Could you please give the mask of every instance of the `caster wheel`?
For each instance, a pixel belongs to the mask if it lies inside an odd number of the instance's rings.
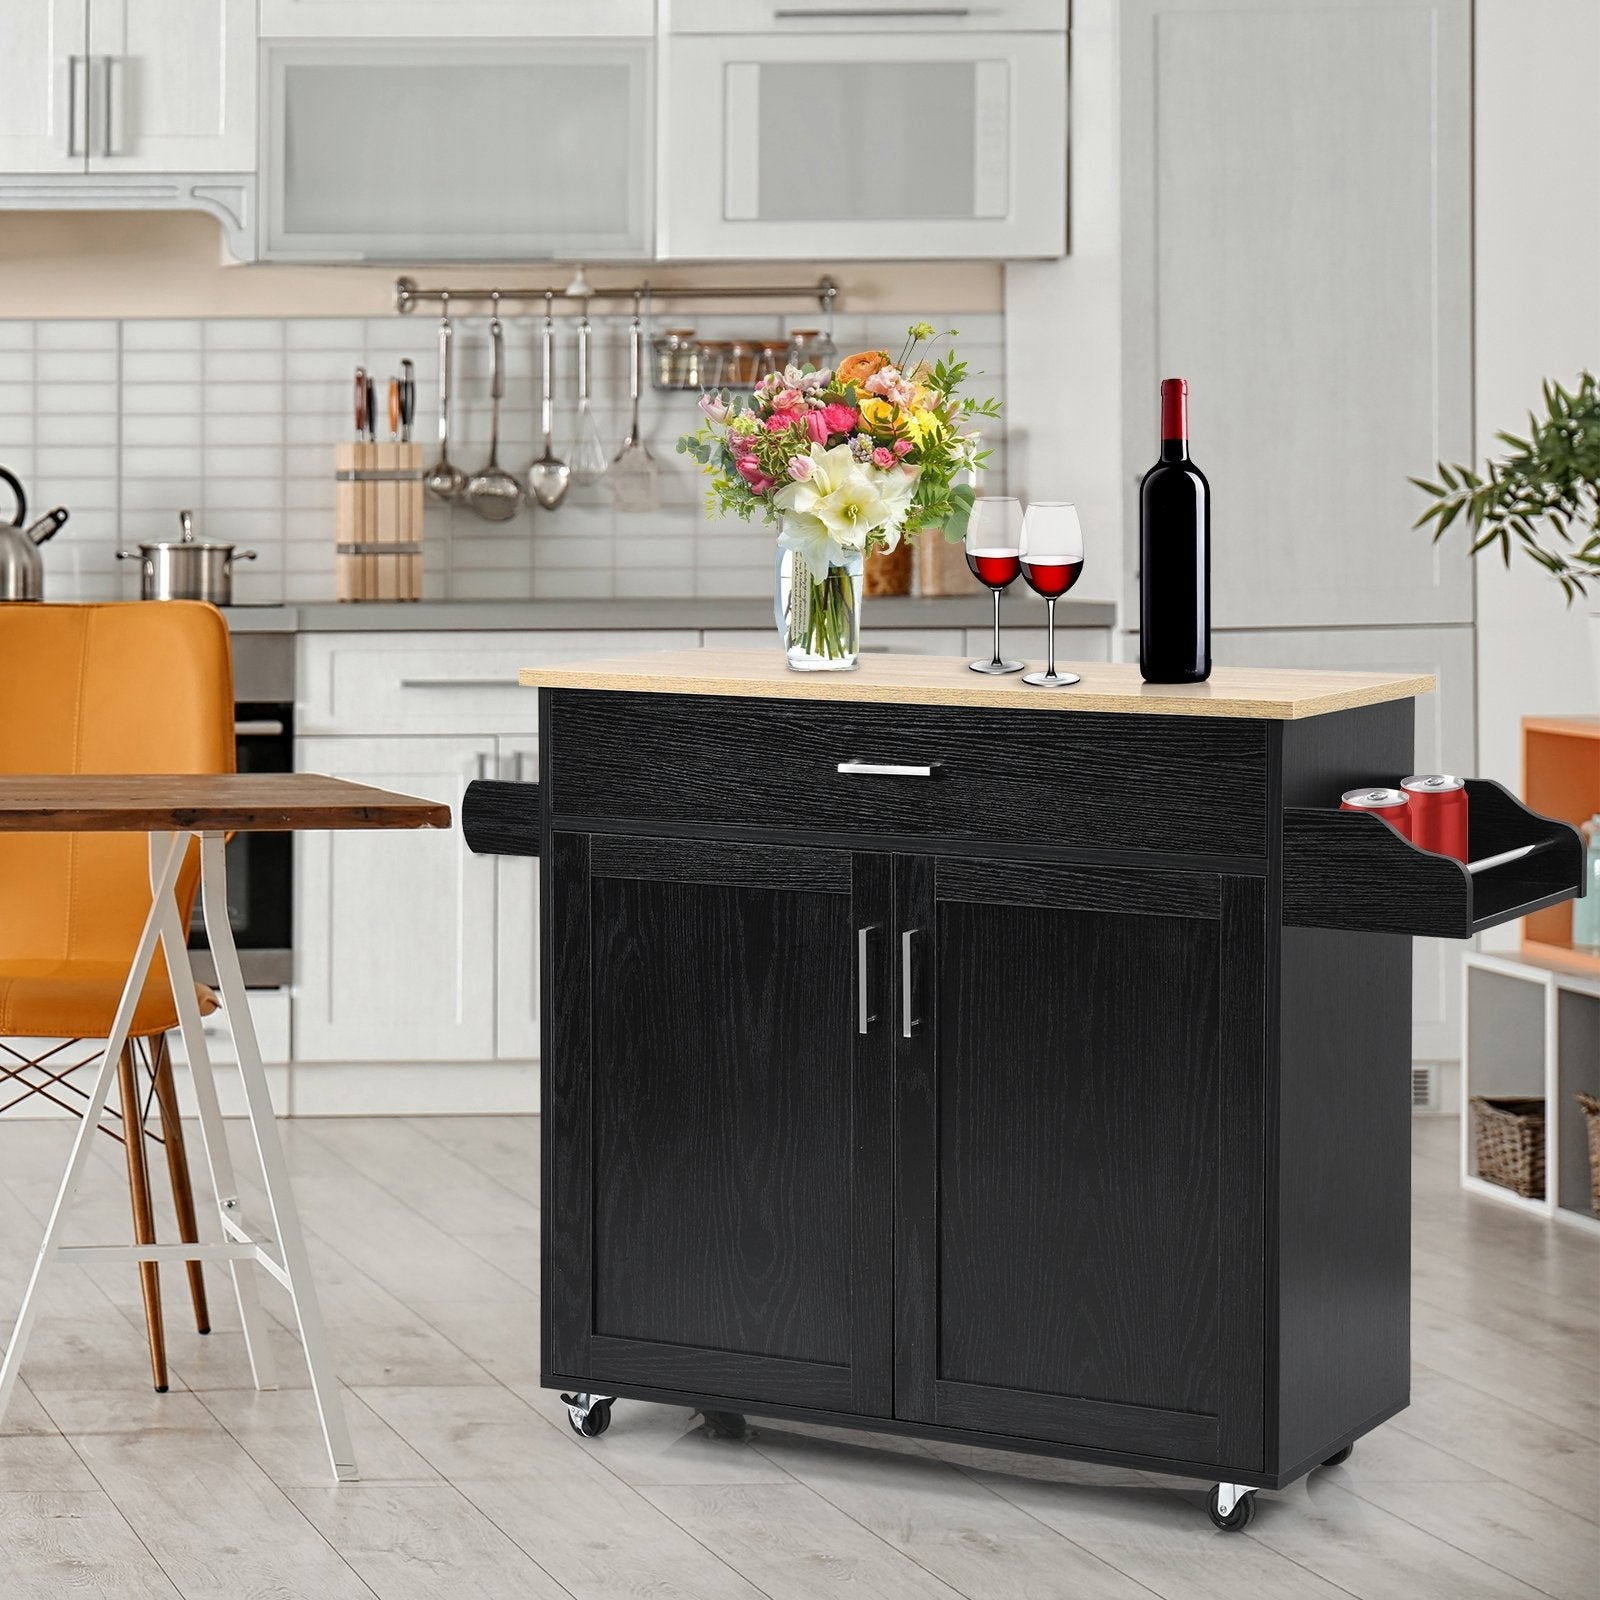
[[[736,1442],[748,1442],[754,1439],[755,1433],[742,1414],[718,1411],[703,1411],[704,1433],[714,1439]]]
[[[1345,1446],[1327,1459],[1321,1464],[1325,1467],[1332,1467],[1340,1465],[1349,1459],[1353,1451],[1353,1443]]]
[[[577,1435],[587,1438],[595,1438],[604,1433],[611,1424],[612,1400],[608,1398],[589,1400],[588,1396],[563,1396],[568,1408],[569,1425]]]
[[[1255,1508],[1253,1493],[1244,1495],[1236,1501],[1226,1516],[1220,1510],[1220,1489],[1213,1486],[1208,1501],[1208,1511],[1215,1526],[1224,1531],[1240,1531],[1248,1527],[1253,1519]]]

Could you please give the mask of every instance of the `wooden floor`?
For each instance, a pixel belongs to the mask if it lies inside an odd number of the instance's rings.
[[[1199,1489],[1140,1474],[764,1422],[753,1445],[710,1440],[687,1411],[619,1401],[610,1433],[594,1442],[574,1438],[559,1401],[536,1383],[536,1123],[515,1119],[301,1121],[285,1129],[352,1417],[362,1482],[332,1487],[293,1340],[280,1332],[285,1391],[253,1393],[224,1277],[211,1279],[216,1333],[202,1340],[186,1322],[181,1273],[165,1273],[175,1389],[152,1393],[132,1268],[63,1268],[53,1283],[0,1444],[0,1596],[12,1600],[277,1597],[281,1600],[541,1600],[969,1597],[973,1600],[1326,1600],[1504,1600],[1541,1595],[1593,1600],[1600,1591],[1600,1243],[1460,1195],[1453,1182],[1454,1122],[1418,1122],[1413,1407],[1358,1444],[1351,1462],[1261,1500],[1247,1535],[1214,1532]],[[67,1125],[11,1122],[0,1129],[0,1305],[15,1305],[64,1155]],[[105,1139],[80,1215],[102,1241],[127,1237],[120,1148]]]

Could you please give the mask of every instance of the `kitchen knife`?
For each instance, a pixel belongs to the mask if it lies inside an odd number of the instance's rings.
[[[361,442],[365,437],[367,426],[369,387],[364,368],[358,366],[355,370],[355,426],[357,442]]]
[[[369,373],[365,379],[365,411],[368,442],[375,442],[377,437],[377,421],[375,399],[375,381]]]
[[[391,443],[399,441],[402,415],[401,386],[399,379],[392,378],[388,381],[387,400],[388,419]]]
[[[409,359],[403,359],[401,363],[400,398],[400,407],[401,441],[410,443],[415,406],[416,389],[414,371],[414,363]]]

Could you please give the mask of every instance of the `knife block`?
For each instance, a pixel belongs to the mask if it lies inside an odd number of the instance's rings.
[[[342,442],[335,446],[335,560],[336,596],[339,601],[418,601],[422,598],[423,465],[421,444],[413,442]]]

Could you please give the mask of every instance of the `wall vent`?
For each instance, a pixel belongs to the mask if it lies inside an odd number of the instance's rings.
[[[1431,1065],[1414,1065],[1412,1071],[1412,1107],[1414,1111],[1434,1111],[1438,1109],[1437,1076],[1435,1066]]]

